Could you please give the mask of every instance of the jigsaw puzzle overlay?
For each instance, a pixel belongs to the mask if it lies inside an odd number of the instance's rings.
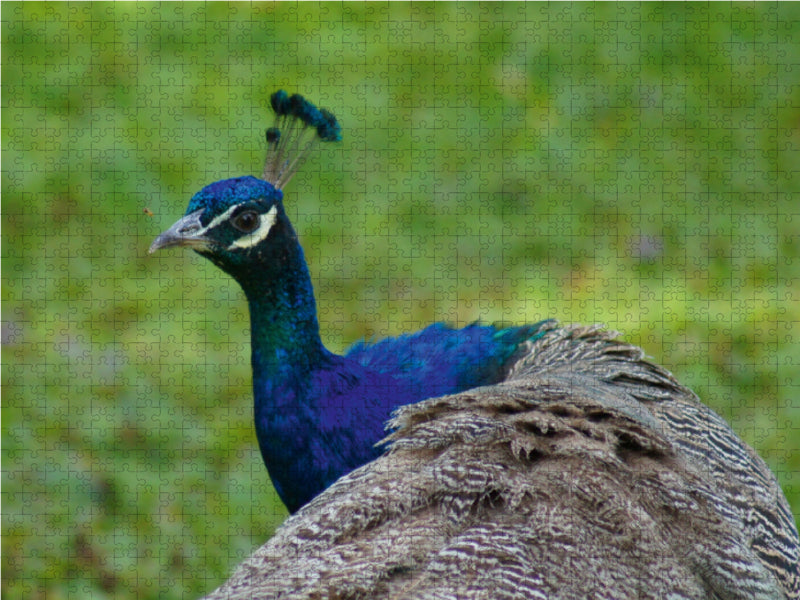
[[[653,357],[725,419],[775,472],[796,516],[800,515],[800,298],[800,204],[798,198],[800,7],[794,4],[747,5],[339,4],[43,4],[3,3],[2,324],[3,364],[2,597],[195,597],[216,588],[287,517],[261,459],[254,432],[248,306],[238,286],[212,264],[186,249],[146,254],[154,237],[181,217],[191,196],[211,181],[261,173],[273,90],[299,92],[335,113],[342,127],[342,143],[316,149],[285,190],[284,205],[303,246],[314,286],[323,343],[338,353],[357,341],[418,330],[437,321],[463,326],[475,321],[520,325],[554,317],[565,323],[604,323]]]

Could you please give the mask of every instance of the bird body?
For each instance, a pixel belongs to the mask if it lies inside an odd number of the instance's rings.
[[[641,351],[596,328],[561,328],[553,321],[508,328],[474,324],[457,330],[438,323],[414,334],[354,346],[342,357],[328,351],[321,342],[311,279],[300,243],[283,207],[282,187],[292,176],[310,143],[339,139],[336,119],[300,98],[280,92],[271,97],[278,124],[267,131],[268,153],[263,178],[239,177],[207,185],[191,199],[186,215],[156,239],[150,250],[179,245],[191,247],[231,275],[243,288],[250,309],[255,428],[262,455],[279,495],[293,514],[266,545],[253,555],[211,598],[630,598],[795,599],[800,597],[800,541],[785,499],[768,467],[721,419],[663,369],[645,360]],[[311,142],[300,142],[309,130]]]
[[[442,598],[484,600],[612,598],[617,599],[775,600],[800,598],[800,544],[787,502],[765,463],[731,431],[725,422],[661,368],[645,360],[640,349],[615,340],[615,334],[597,328],[559,327],[552,321],[543,325],[539,337],[529,343],[503,382],[403,406],[391,423],[390,446],[379,458],[341,478],[286,521],[266,544],[245,561],[208,600],[383,598],[411,600]]]

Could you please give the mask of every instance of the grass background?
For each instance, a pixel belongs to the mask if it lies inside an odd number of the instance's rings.
[[[461,325],[476,319],[520,323],[555,316],[565,322],[607,323],[672,371],[727,420],[776,472],[797,516],[800,512],[800,291],[800,131],[800,7],[796,4],[554,4],[55,4],[2,3],[2,361],[2,589],[4,598],[182,598],[212,590],[286,517],[260,460],[252,428],[247,311],[240,289],[210,263],[189,252],[145,253],[153,237],[182,215],[189,197],[209,181],[261,171],[269,93],[279,88],[300,92],[339,116],[345,140],[314,155],[287,189],[286,204],[304,243],[315,284],[325,342],[338,352],[361,337],[411,331],[437,319]]]

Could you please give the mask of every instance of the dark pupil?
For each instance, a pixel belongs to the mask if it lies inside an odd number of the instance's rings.
[[[258,223],[257,213],[251,211],[247,211],[235,217],[234,224],[238,229],[244,232],[251,232],[257,227]]]

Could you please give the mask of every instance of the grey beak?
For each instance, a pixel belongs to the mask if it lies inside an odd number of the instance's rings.
[[[199,219],[204,209],[200,209],[180,219],[171,227],[159,235],[154,241],[149,249],[149,253],[151,254],[160,249],[175,246],[188,246],[199,249],[208,247],[208,242],[203,236],[205,230]]]

